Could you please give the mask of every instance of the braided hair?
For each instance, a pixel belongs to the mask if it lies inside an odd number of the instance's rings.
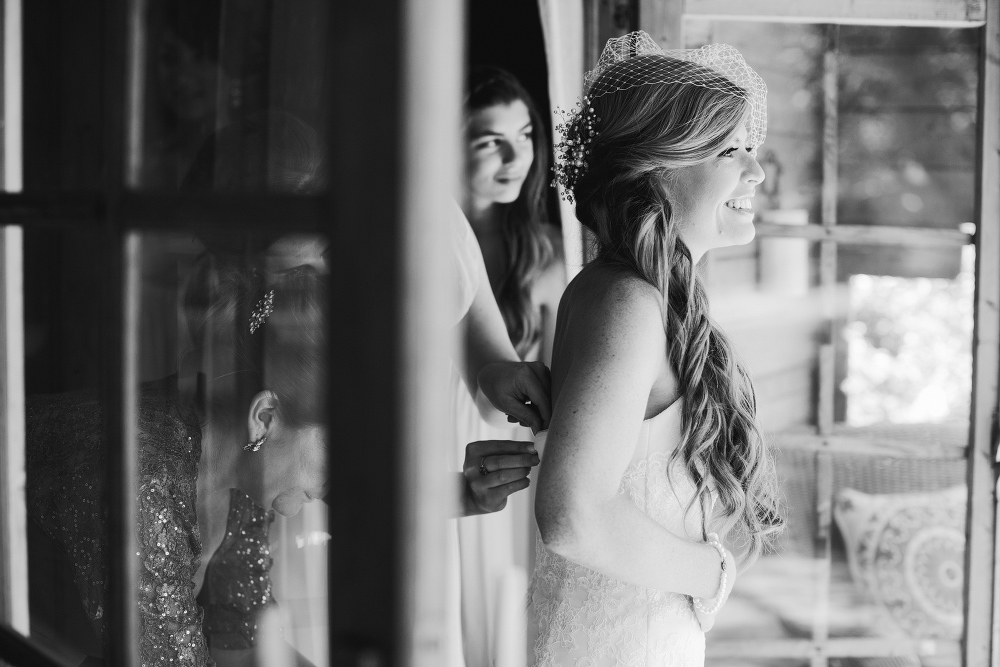
[[[627,267],[658,289],[663,299],[663,323],[668,343],[668,361],[678,380],[684,403],[681,441],[671,457],[680,458],[699,489],[688,509],[712,487],[718,495],[717,518],[721,519],[720,535],[735,529],[744,564],[755,560],[784,525],[779,512],[775,470],[756,418],[756,402],[751,379],[724,333],[709,316],[706,290],[695,271],[690,252],[681,239],[664,184],[678,169],[708,160],[725,148],[727,139],[747,119],[748,107],[735,85],[718,76],[713,87],[674,83],[642,85],[598,97],[590,103],[600,120],[599,132],[591,143],[587,169],[574,186],[578,219],[595,233],[599,260]],[[697,68],[702,78],[713,73],[695,64],[655,54],[651,64],[672,68]]]

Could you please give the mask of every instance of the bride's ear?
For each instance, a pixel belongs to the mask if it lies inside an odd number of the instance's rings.
[[[251,401],[248,416],[248,433],[251,441],[257,440],[261,437],[268,435],[274,421],[278,404],[278,397],[271,390],[263,390],[255,395]]]

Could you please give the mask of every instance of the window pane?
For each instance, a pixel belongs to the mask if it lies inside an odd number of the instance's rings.
[[[977,31],[924,28],[874,28],[843,26],[839,29],[839,170],[838,223],[922,227],[954,230],[974,219],[977,67],[979,40]],[[840,250],[840,269],[843,274],[866,273],[903,276],[952,277],[959,270],[960,254],[957,248],[926,248],[916,252],[899,248],[880,248],[877,254],[866,248],[846,247]]]
[[[242,236],[198,240],[187,234],[144,234],[140,340],[139,485],[138,528],[143,567],[140,571],[140,630],[144,646],[156,646],[162,639],[154,610],[164,607],[176,610],[178,625],[206,639],[192,645],[215,654],[254,652],[265,665],[294,664],[294,650],[318,665],[327,664],[326,505],[318,501],[327,491],[326,368],[326,270],[323,261],[324,242],[319,237],[283,237],[266,245]],[[165,594],[162,584],[177,584]]]
[[[108,572],[106,467],[104,438],[107,413],[99,389],[101,368],[104,357],[101,288],[102,267],[93,258],[102,256],[101,237],[88,231],[28,228],[24,235],[24,311],[26,410],[26,485],[31,637],[70,664],[78,664],[86,655],[102,656],[101,637],[106,620]]]
[[[965,460],[865,455],[844,455],[834,457],[834,512],[836,527],[833,549],[834,572],[831,584],[831,619],[841,619],[840,636],[928,639],[959,641],[963,627],[963,563],[965,555],[966,467]],[[958,660],[942,664],[959,665]]]
[[[323,133],[326,103],[324,82],[327,3],[316,0],[292,3],[275,3],[264,0],[238,2],[231,0],[173,0],[144,4],[139,55],[132,99],[129,185],[142,190],[311,193],[325,189]]]
[[[293,648],[317,665],[328,664],[326,641],[326,506],[318,501],[326,492],[325,357],[325,273],[322,239],[307,237],[260,240],[206,235],[209,242],[182,232],[141,235],[138,280],[138,376],[136,526],[139,585],[134,609],[143,664],[225,652],[253,652],[262,665],[292,664]],[[74,665],[88,655],[101,657],[107,618],[108,560],[103,429],[107,410],[97,387],[103,359],[101,314],[97,297],[102,272],[86,259],[99,240],[86,232],[47,230],[27,234],[26,318],[27,412],[27,494],[31,636]],[[257,443],[257,451],[244,451],[247,443]]]
[[[846,377],[840,386],[846,397],[846,423],[852,426],[864,426],[881,423],[902,424],[930,423],[953,426],[955,445],[963,444],[967,434],[971,395],[974,276],[974,247],[966,246],[962,251],[960,269],[952,279],[859,274],[848,276],[845,286],[848,292],[849,312],[843,335],[846,346]]]
[[[718,667],[741,665],[796,667],[808,664],[808,660],[784,656],[798,655],[791,642],[811,639],[827,594],[828,566],[821,543],[817,543],[817,463],[815,450],[788,445],[779,433],[813,433],[817,410],[818,340],[826,323],[818,287],[818,244],[795,238],[759,237],[749,245],[712,251],[707,273],[713,315],[733,341],[748,366],[754,380],[760,419],[769,437],[776,442],[776,462],[788,527],[776,547],[740,576],[729,601],[719,615],[716,626],[707,637],[708,664]],[[764,220],[781,220],[781,216],[764,213]],[[805,218],[805,210],[787,219]]]
[[[684,28],[688,47],[717,42],[734,44],[768,82],[769,132],[758,158],[767,176],[754,198],[759,234],[752,245],[710,252],[706,270],[713,315],[740,350],[754,379],[761,422],[773,442],[788,524],[775,553],[767,554],[741,577],[707,641],[708,665],[873,665],[895,653],[893,665],[958,665],[963,618],[966,493],[974,274],[972,246],[960,246],[960,235],[934,246],[912,233],[910,245],[860,245],[851,230],[833,230],[835,242],[817,243],[790,237],[783,225],[822,224],[823,186],[835,185],[837,225],[903,226],[968,231],[974,212],[974,190],[978,32],[957,30],[689,21]],[[823,142],[828,123],[836,123],[838,142],[834,148]],[[823,89],[832,65],[836,91]],[[823,104],[827,94],[837,101],[834,115]],[[824,164],[838,164],[837,174],[824,173]]]
[[[843,222],[921,226],[951,226],[972,220],[974,196],[978,31],[925,28],[879,28],[843,26],[839,30],[840,201],[838,218]]]

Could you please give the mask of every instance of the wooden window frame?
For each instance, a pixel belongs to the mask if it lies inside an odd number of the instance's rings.
[[[350,473],[338,476],[328,495],[328,531],[336,537],[328,553],[328,623],[330,662],[337,665],[441,664],[444,647],[445,517],[454,502],[444,481],[445,442],[441,437],[449,346],[447,292],[445,225],[457,164],[464,16],[462,3],[404,0],[338,4],[330,13],[325,83],[351,103],[333,105],[328,120],[331,183],[328,193],[318,196],[169,195],[131,191],[124,187],[135,167],[129,119],[139,117],[138,96],[129,97],[142,47],[141,0],[106,0],[102,40],[105,172],[99,193],[25,191],[0,194],[0,223],[8,229],[46,227],[88,229],[104,241],[101,300],[105,361],[100,394],[109,415],[105,440],[108,465],[110,567],[126,576],[109,578],[106,665],[138,666],[134,599],[137,577],[130,545],[134,543],[135,414],[138,353],[136,348],[139,268],[142,231],[203,228],[238,231],[282,229],[324,233],[330,241],[331,293],[329,341],[329,408],[337,440],[336,468]],[[0,603],[0,660],[13,665],[59,665],[28,637]],[[0,529],[6,530],[20,510],[3,501],[22,492],[0,479]],[[18,86],[23,65],[5,38],[5,84]],[[0,429],[0,452],[23,451],[24,429],[13,441]],[[22,408],[0,400],[0,424],[11,424],[11,414]],[[12,566],[8,551],[0,550],[0,585]],[[3,0],[8,24],[24,0]],[[15,355],[0,346],[0,374]],[[18,163],[21,156],[5,153],[7,160]],[[0,287],[9,285],[10,264]]]

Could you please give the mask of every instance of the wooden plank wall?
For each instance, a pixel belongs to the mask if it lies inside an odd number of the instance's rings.
[[[770,21],[881,25],[926,25],[955,27],[981,25],[985,19],[985,2],[981,0],[684,0],[684,14],[689,17]]]

